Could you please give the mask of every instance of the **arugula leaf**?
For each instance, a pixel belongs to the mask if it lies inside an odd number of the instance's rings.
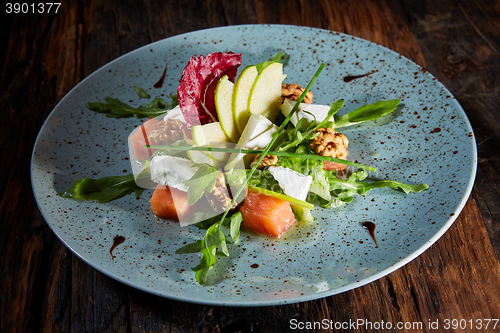
[[[201,251],[202,257],[200,263],[195,267],[191,269],[196,272],[195,277],[201,285],[205,285],[207,281],[208,273],[211,267],[215,265],[217,247],[221,247],[221,251],[224,255],[229,256],[224,233],[219,229],[220,222],[213,225],[208,229],[204,238],[202,241]]]
[[[214,227],[212,232],[208,231],[209,242],[215,244],[220,248],[220,252],[224,254],[225,256],[229,256],[229,252],[227,246],[225,235],[218,227]]]
[[[200,284],[202,285],[206,284],[209,270],[215,265],[216,257],[218,255],[229,256],[225,234],[220,229],[221,225],[228,226],[229,224],[232,241],[236,244],[239,241],[240,227],[242,220],[242,215],[239,211],[224,220],[219,220],[208,227],[207,231],[203,239],[185,245],[174,252],[177,254],[187,254],[200,252],[202,255],[201,259],[198,265],[191,269],[196,272],[195,277]]]
[[[170,95],[171,101],[172,99],[171,108],[173,108],[179,105],[178,101],[178,97],[177,94],[173,94],[175,95]]]
[[[206,164],[199,164],[195,165],[200,167],[198,169],[195,173],[186,183],[188,190],[187,194],[188,200],[188,204],[192,205],[198,201],[204,194],[206,192],[210,192],[213,190],[220,172],[213,167]]]
[[[241,211],[238,211],[229,218],[230,228],[230,234],[233,241],[236,245],[239,241],[240,233],[240,227],[243,220]]]
[[[272,57],[263,62],[260,63],[256,65],[256,68],[259,74],[266,66],[267,66],[272,63],[277,62],[284,64],[288,61],[289,57],[287,53],[283,52],[278,52]]]
[[[125,176],[111,176],[95,179],[85,178],[81,180],[78,180],[68,189],[57,195],[67,198],[80,199],[89,201],[96,200],[100,203],[108,202],[122,197],[133,192],[135,193],[136,197],[139,197],[142,193],[144,189],[138,186],[135,181],[133,173]]]
[[[208,245],[206,241],[207,236],[202,240],[201,246],[202,245],[200,250],[202,257],[199,264],[192,269],[195,273],[195,277],[199,284],[204,285],[206,284],[208,275],[210,268],[214,266],[216,258],[216,244]],[[213,229],[218,230],[217,227]]]
[[[105,103],[101,102],[88,102],[86,107],[95,112],[106,114],[107,117],[116,118],[125,118],[134,116],[138,118],[151,117],[153,118],[166,113],[170,109],[176,106],[176,97],[172,96],[172,103],[170,104],[165,101],[161,98],[155,98],[149,103],[136,108],[129,105],[116,98],[114,98],[107,96],[109,97],[105,97]]]
[[[387,101],[379,101],[369,105],[365,105],[353,111],[342,116],[335,116],[335,128],[339,128],[348,126],[359,123],[377,119],[395,110],[400,102],[399,98]]]
[[[201,251],[203,246],[203,240],[198,240],[198,241],[191,243],[188,244],[180,248],[175,251],[175,254],[185,254],[196,253]]]
[[[369,190],[376,188],[390,188],[404,192],[405,194],[412,193],[417,193],[425,190],[430,187],[424,183],[415,185],[411,184],[408,184],[393,180],[378,180],[369,182],[365,180],[368,174],[365,170],[358,170],[351,174],[346,180],[337,178],[334,173],[331,174],[329,180],[330,189],[333,199],[327,202],[323,201],[320,206],[327,208],[334,208],[352,201],[354,195],[361,195],[365,196]]]
[[[141,98],[146,98],[146,99],[150,98],[150,95],[142,88],[141,87],[133,86],[133,88],[136,92],[140,99]]]
[[[364,195],[370,190],[376,188],[386,188],[390,187],[390,188],[404,192],[405,194],[412,193],[417,193],[426,190],[430,186],[424,183],[414,185],[412,184],[403,183],[398,181],[392,180],[378,180],[370,183],[365,184],[365,190]]]

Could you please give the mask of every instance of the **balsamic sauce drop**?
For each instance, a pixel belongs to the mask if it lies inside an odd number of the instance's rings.
[[[154,84],[154,88],[161,88],[165,79],[166,74],[167,70],[167,65],[166,65],[162,75],[160,79]]]
[[[109,252],[113,259],[115,258],[115,257],[112,252],[116,247],[124,242],[126,238],[123,236],[116,236],[115,238],[114,236],[114,241],[112,247],[111,247]]]
[[[375,233],[375,227],[376,227],[375,223],[368,221],[366,221],[361,224],[363,228],[365,228],[369,233],[375,243],[376,247],[377,249],[378,247],[378,245],[375,236],[374,231]]]
[[[368,76],[378,71],[376,70],[375,70],[368,73],[360,75],[350,76],[346,76],[343,78],[344,82],[350,82],[356,79],[357,79]]]

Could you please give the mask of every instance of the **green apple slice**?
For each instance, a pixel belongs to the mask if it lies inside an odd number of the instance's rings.
[[[273,122],[281,102],[281,85],[286,75],[283,74],[283,64],[279,63],[271,63],[262,70],[258,75],[252,87],[248,103],[248,107],[251,114],[259,114],[264,116]]]
[[[238,129],[239,133],[242,133],[248,120],[250,116],[250,112],[248,107],[248,103],[252,87],[258,75],[257,66],[250,66],[245,68],[239,76],[235,84],[233,94],[232,109],[234,120]]]
[[[205,153],[204,155],[202,151],[199,151],[191,150],[186,152],[190,160],[196,163],[206,163],[212,165],[214,165],[215,162],[213,158]]]
[[[215,104],[218,118],[221,125],[223,131],[230,140],[235,143],[239,140],[239,133],[237,128],[233,117],[232,106],[232,99],[233,95],[234,85],[228,78],[226,74],[219,81],[216,88],[215,93]]]
[[[206,147],[229,148],[234,148],[234,144],[231,143],[230,140],[223,131],[220,122],[214,122],[202,125],[196,125],[191,127],[192,136],[193,138],[193,146]],[[196,163],[207,163],[216,167],[221,167],[227,160],[230,154],[222,152],[218,152],[198,151],[192,150],[187,152],[189,158]]]
[[[190,150],[186,152],[189,158],[189,159],[196,163],[206,163],[211,165],[217,168],[222,168],[226,163],[231,153],[223,152],[214,152],[204,151]],[[213,143],[209,145],[209,147],[222,148],[229,148],[234,149],[234,144],[230,142],[223,142],[221,143]]]
[[[230,140],[226,135],[222,129],[220,122],[213,122],[208,124],[200,125],[196,125],[191,127],[191,129],[194,145],[199,146],[205,146],[211,143],[229,142]]]

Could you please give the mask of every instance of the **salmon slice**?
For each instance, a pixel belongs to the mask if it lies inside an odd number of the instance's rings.
[[[244,204],[240,209],[243,219],[243,226],[247,229],[263,235],[268,235],[275,238],[279,238],[286,231],[291,227],[296,220],[290,205],[287,201],[253,191],[248,191]]]
[[[140,128],[133,134],[128,138],[133,148],[135,158],[140,161],[147,160],[151,157],[152,153],[156,150],[150,148],[146,148],[143,146],[153,144],[148,141],[148,136],[159,122],[160,121],[154,118],[149,118],[146,122],[142,124]]]
[[[160,218],[174,220],[185,219],[191,212],[192,207],[188,205],[187,192],[183,191],[163,185],[158,184],[150,200],[151,208],[154,214]]]

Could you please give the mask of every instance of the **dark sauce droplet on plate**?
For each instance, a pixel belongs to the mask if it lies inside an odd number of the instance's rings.
[[[163,82],[164,82],[167,70],[167,65],[166,65],[162,75],[160,79],[154,84],[154,88],[161,88],[163,86]]]
[[[375,236],[375,227],[376,227],[375,223],[368,221],[366,221],[361,224],[363,228],[365,228],[369,233],[375,243],[375,244],[378,249],[378,245]]]
[[[370,75],[378,71],[375,70],[368,73],[359,75],[351,76],[346,76],[343,78],[344,82],[350,82],[356,79],[362,78]]]
[[[112,247],[111,247],[109,252],[113,259],[116,257],[113,254],[113,250],[119,245],[123,243],[126,239],[124,236],[116,236],[115,238],[114,236],[114,241]]]
[[[256,264],[253,264],[249,267],[254,268],[258,268],[259,266],[259,265],[255,263]]]

